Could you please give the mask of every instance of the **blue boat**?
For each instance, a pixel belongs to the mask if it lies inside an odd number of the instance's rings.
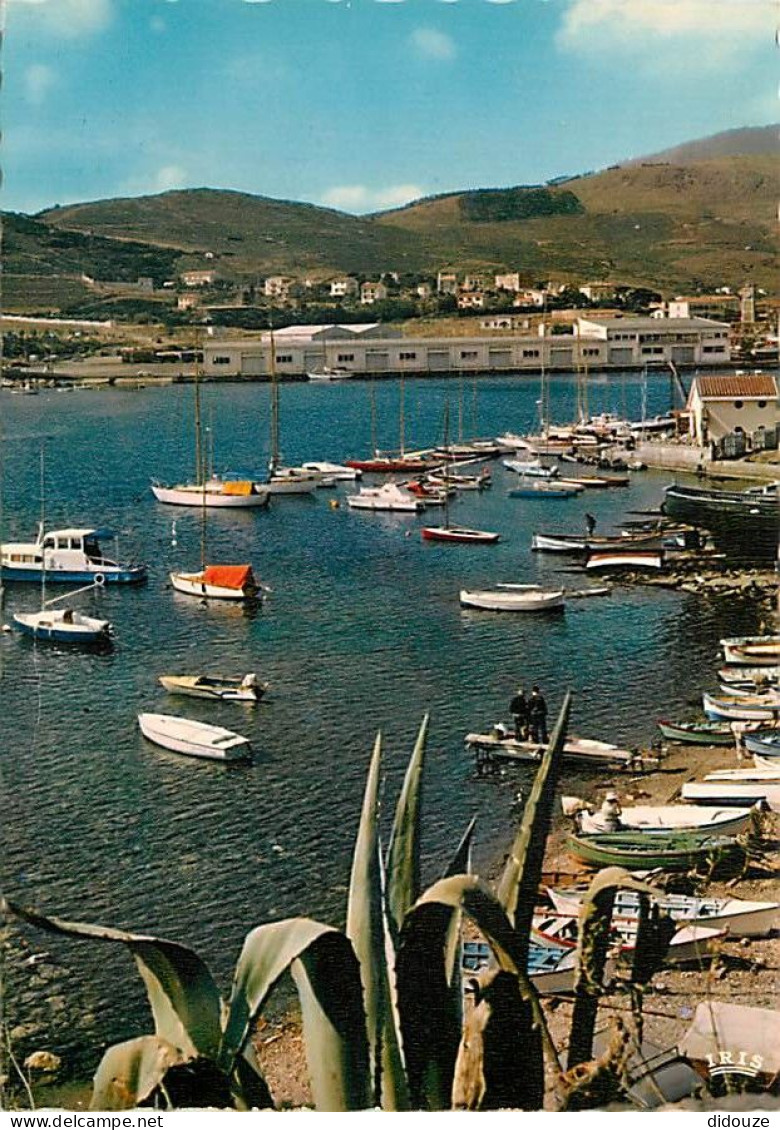
[[[777,765],[780,770],[780,731],[768,729],[745,734],[743,739],[745,747],[753,754],[766,758],[777,759]]]
[[[545,480],[538,480],[529,484],[509,489],[507,493],[508,497],[513,498],[554,499],[563,499],[572,497],[580,491],[575,487],[571,487]]]
[[[110,644],[110,625],[108,621],[92,618],[72,609],[50,610],[45,608],[38,612],[13,614],[12,622],[15,629],[35,639],[58,643],[87,645]]]
[[[41,525],[36,541],[28,543],[6,543],[0,546],[1,573],[3,581],[13,581],[41,583],[44,572],[46,583],[85,584],[141,583],[147,579],[146,566],[120,563],[105,556],[100,545],[100,540],[112,536],[110,531],[91,528],[68,528],[44,533]]]

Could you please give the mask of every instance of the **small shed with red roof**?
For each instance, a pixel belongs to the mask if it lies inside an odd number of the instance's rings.
[[[748,439],[761,429],[765,431],[776,430],[780,424],[780,392],[776,375],[765,372],[743,373],[720,373],[697,374],[693,379],[686,406],[689,416],[691,437],[702,447],[735,433],[742,433]]]

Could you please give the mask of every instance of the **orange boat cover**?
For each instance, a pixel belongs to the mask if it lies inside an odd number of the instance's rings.
[[[246,496],[252,494],[253,489],[253,485],[252,481],[235,481],[231,480],[223,483],[222,490],[224,494],[229,495]]]
[[[203,572],[203,583],[238,590],[255,583],[251,565],[208,565]]]

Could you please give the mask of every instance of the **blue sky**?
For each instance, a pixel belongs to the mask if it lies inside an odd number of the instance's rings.
[[[596,168],[732,127],[767,124],[779,120],[773,0],[7,0],[4,57],[4,208],[33,212],[49,205],[197,186],[228,188],[366,213],[427,194],[463,188],[523,184]]]

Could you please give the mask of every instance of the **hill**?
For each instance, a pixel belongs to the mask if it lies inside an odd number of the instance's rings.
[[[5,216],[4,297],[6,309],[67,309],[84,303],[85,274],[113,288],[117,301],[124,301],[138,276],[152,277],[157,285],[191,267],[213,266],[226,283],[247,284],[272,273],[323,278],[340,272],[376,277],[382,270],[428,274],[449,266],[462,270],[520,270],[531,279],[604,280],[676,292],[752,281],[774,293],[777,289],[776,201],[780,196],[780,167],[776,158],[776,126],[723,133],[634,162],[544,185],[464,191],[423,199],[399,209],[368,216],[354,216],[331,209],[224,190],[199,189],[85,203],[47,210],[35,217]]]

